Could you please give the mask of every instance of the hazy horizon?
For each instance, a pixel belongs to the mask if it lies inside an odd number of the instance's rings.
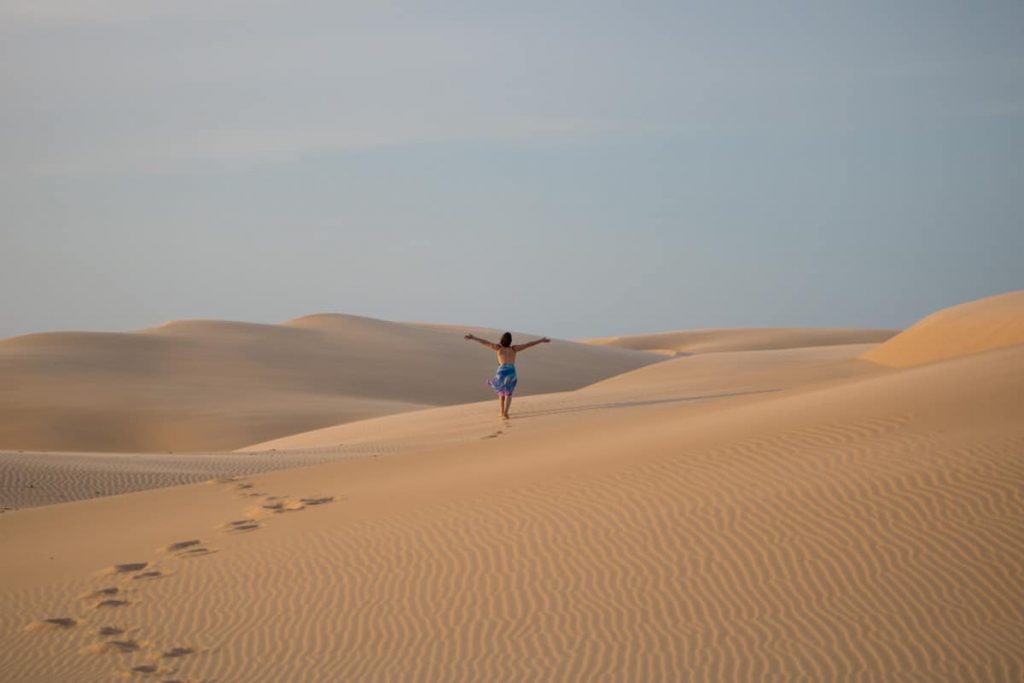
[[[449,1],[426,10],[414,4],[212,0],[169,4],[106,0],[66,2],[0,5],[4,107],[0,112],[0,198],[6,210],[0,234],[0,287],[5,292],[0,337],[55,330],[132,330],[176,319],[218,319],[273,323],[324,311],[398,320],[487,326],[571,338],[715,327],[784,326],[905,327],[932,310],[1024,287],[1024,163],[1024,5],[1018,2],[737,5],[658,3],[621,7],[603,3],[520,4],[499,8]]]
[[[900,330],[910,326],[914,322],[939,309],[926,312],[904,325],[898,326],[841,325],[783,325],[739,325],[672,327],[630,330],[606,334],[599,333],[576,335],[551,335],[542,331],[481,323],[472,321],[445,320],[405,319],[389,318],[359,313],[351,313],[343,311],[316,311],[275,320],[260,320],[233,318],[178,318],[159,321],[134,327],[120,328],[91,327],[61,328],[20,332],[0,338],[0,340],[30,334],[48,332],[136,332],[174,322],[226,322],[273,325],[282,324],[301,318],[317,315],[338,315],[360,317],[398,323],[456,326],[464,325],[467,331],[477,328],[492,328],[496,330],[511,330],[518,334],[531,334],[551,336],[571,340],[650,334],[690,330],[760,328],[846,328],[857,329]],[[952,302],[943,308],[967,302]]]

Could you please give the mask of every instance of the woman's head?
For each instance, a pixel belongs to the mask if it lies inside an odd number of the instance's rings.
[[[502,336],[499,344],[503,347],[511,347],[512,337],[510,332],[505,332]]]

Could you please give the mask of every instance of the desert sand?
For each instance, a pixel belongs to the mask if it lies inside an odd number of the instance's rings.
[[[232,450],[249,443],[320,427],[426,407],[464,403],[480,396],[480,366],[492,357],[488,350],[460,339],[465,330],[496,340],[502,331],[474,328],[455,330],[348,315],[323,314],[303,317],[277,325],[221,321],[176,321],[136,332],[116,333],[55,332],[23,335],[0,342],[0,449],[146,452]],[[540,393],[570,390],[662,359],[651,354],[556,341],[536,360],[529,391]],[[517,344],[531,337],[513,332]]]
[[[581,341],[593,345],[648,351],[671,356],[711,352],[764,350],[863,343],[876,343],[885,341],[897,333],[892,330],[848,328],[761,328],[733,329],[727,328],[694,330],[625,336],[587,339]]]
[[[907,367],[1024,343],[1024,291],[1016,291],[966,303],[939,311],[923,319],[906,331],[865,353],[864,358],[880,364],[896,367]]]
[[[176,680],[181,681],[614,681],[823,680],[1018,681],[1024,672],[1024,344],[999,331],[980,344],[957,313],[946,331],[941,313],[895,336],[874,330],[818,335],[719,331],[712,346],[674,332],[672,344],[619,338],[620,347],[672,351],[568,390],[534,391],[546,348],[526,352],[518,365],[531,390],[513,399],[513,420],[498,420],[493,399],[435,407],[246,442],[235,452],[186,455],[5,453],[0,462],[3,483],[35,476],[43,490],[18,510],[0,515],[0,681]],[[1017,329],[1024,315],[1020,293],[973,303],[970,317],[992,323],[985,330]],[[125,493],[88,499],[97,480]],[[476,389],[491,368],[485,355],[470,381]],[[935,338],[965,340],[934,353]]]

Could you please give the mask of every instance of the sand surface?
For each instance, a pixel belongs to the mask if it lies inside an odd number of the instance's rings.
[[[966,303],[938,311],[880,345],[863,354],[865,359],[888,366],[907,367],[1015,345],[1024,344],[1024,289]]]
[[[24,509],[0,515],[0,681],[186,680],[193,681],[599,681],[836,680],[1019,681],[1024,669],[1024,345],[1006,346],[900,369],[864,360],[867,345],[848,342],[824,347],[712,352],[649,365],[574,391],[516,397],[510,421],[496,419],[493,401],[434,408],[306,432],[207,458],[337,458],[305,467],[245,473],[232,480],[189,484]],[[164,485],[160,459],[147,455],[140,466]],[[70,478],[52,490],[77,490]],[[72,455],[38,454],[39,462]]]
[[[277,325],[216,321],[177,321],[137,332],[119,333],[56,332],[26,335],[0,340],[0,449],[147,452],[230,450],[258,441],[320,427],[433,406],[465,403],[486,396],[485,381],[494,353],[461,337],[467,331],[496,340],[502,332],[477,328],[436,328],[349,315],[310,315]],[[570,390],[663,359],[653,354],[556,340],[532,360],[536,371],[522,388],[534,393]],[[517,343],[534,337],[513,333]]]
[[[333,426],[246,446],[238,450],[244,457],[228,452],[192,453],[101,453],[0,451],[0,510],[8,510],[229,477],[358,457],[386,455],[484,439],[500,433],[503,425],[496,422],[494,400],[416,411]],[[691,403],[780,391],[804,384],[885,371],[877,365],[856,358],[872,345],[846,345],[791,350],[719,353],[670,360],[629,372],[575,391],[525,396],[514,399],[516,419],[530,429],[603,419],[610,412],[674,403]],[[520,374],[533,375],[537,370],[526,360]]]
[[[648,351],[671,356],[698,353],[764,350],[863,343],[876,343],[884,341],[896,334],[896,330],[848,328],[724,328],[665,332],[649,334],[587,339],[581,341],[593,345]]]

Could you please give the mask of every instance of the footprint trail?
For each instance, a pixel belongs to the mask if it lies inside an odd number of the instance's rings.
[[[164,678],[177,673],[176,664],[203,652],[204,648],[192,644],[168,646],[141,639],[133,633],[138,629],[129,628],[122,623],[90,623],[90,616],[48,616],[25,626],[26,631],[68,632],[83,626],[90,627],[96,641],[79,648],[79,654],[93,656],[108,656],[116,659],[143,657],[143,662],[122,662],[116,673],[123,678],[160,677],[166,683],[202,683],[193,679]],[[120,609],[142,601],[147,584],[156,579],[168,579],[175,573],[162,566],[170,562],[214,555],[219,550],[198,537],[169,543],[157,549],[155,558],[114,564],[99,572],[96,576],[122,585],[102,585],[78,595],[77,600],[84,605],[90,615],[121,614]],[[258,506],[247,510],[242,517],[219,525],[218,530],[231,534],[242,534],[258,530],[274,516],[334,502],[335,496],[290,497],[255,491],[253,483],[235,479],[217,479],[206,483],[226,486],[228,490],[245,499],[262,498]]]

